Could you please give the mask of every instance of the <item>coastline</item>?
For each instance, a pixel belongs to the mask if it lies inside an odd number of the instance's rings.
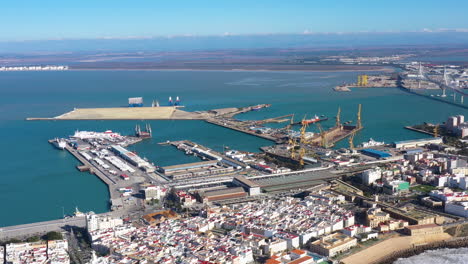
[[[448,248],[461,248],[468,247],[468,237],[464,237],[460,238],[455,238],[450,240],[430,243],[425,245],[415,246],[411,248],[397,251],[378,260],[376,263],[383,264],[392,264],[397,260],[401,258],[407,258],[421,254],[429,250],[432,250]]]
[[[75,68],[71,67],[68,71],[158,71],[165,72],[163,71],[174,72],[296,72],[300,73],[309,72],[354,72],[358,71],[375,72],[385,72],[389,73],[395,71],[391,67],[387,67],[383,66],[382,68],[366,69],[358,69],[360,68],[352,69],[302,69],[236,69],[218,69],[178,68],[120,68]]]

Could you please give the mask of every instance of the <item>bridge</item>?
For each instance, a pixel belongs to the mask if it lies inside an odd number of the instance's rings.
[[[442,102],[444,102],[463,107],[468,108],[462,104],[464,104],[464,96],[468,96],[468,93],[458,88],[452,84],[451,78],[444,67],[444,71],[442,80],[435,78],[430,76],[424,72],[424,67],[420,64],[419,68],[418,77],[417,76],[418,81],[423,81],[423,80],[431,82],[438,85],[442,90],[442,95],[435,98],[431,95],[431,99],[435,99]],[[453,95],[453,102],[448,100],[441,99],[447,97],[446,90],[452,91]],[[460,100],[461,101],[457,102],[456,94],[460,94]],[[409,89],[408,90],[414,93],[415,89]],[[417,93],[415,93],[421,95],[423,94]],[[423,95],[426,96],[428,95]]]

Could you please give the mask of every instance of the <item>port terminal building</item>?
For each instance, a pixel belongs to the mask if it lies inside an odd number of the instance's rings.
[[[408,149],[415,148],[431,144],[442,144],[443,142],[441,137],[435,137],[433,138],[425,138],[412,140],[398,141],[394,142],[394,147],[398,149]]]
[[[392,156],[391,154],[386,152],[377,150],[375,149],[368,148],[366,149],[362,149],[361,152],[362,153],[365,155],[370,156],[376,158],[387,158]]]
[[[218,164],[218,160],[211,160],[207,161],[198,162],[182,164],[177,165],[162,167],[159,168],[159,171],[167,175],[193,170],[202,169],[206,169],[210,167],[215,166]]]
[[[247,197],[248,195],[244,190],[244,188],[240,187],[233,187],[231,188],[226,188],[219,190],[206,191],[200,194],[200,197],[203,203],[213,202],[231,199],[237,199]]]
[[[196,162],[176,165],[163,167],[159,167],[159,171],[163,173],[167,176],[172,177],[173,180],[179,180],[199,177],[216,175],[225,173],[229,173],[235,170],[230,166],[228,167],[220,166],[218,160],[210,160],[208,161]]]
[[[156,168],[153,166],[148,162],[144,160],[134,153],[118,145],[112,145],[111,147],[112,151],[125,160],[134,166],[142,169],[148,172],[153,172]]]
[[[235,176],[233,180],[233,184],[240,186],[248,190],[250,196],[259,195],[261,192],[260,187],[261,186],[256,183],[242,176],[238,175],[239,176]]]

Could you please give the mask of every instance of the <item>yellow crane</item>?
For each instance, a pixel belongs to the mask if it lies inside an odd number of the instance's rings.
[[[289,124],[287,126],[286,124],[285,130],[290,130],[294,123],[294,114],[292,114],[290,120]]]
[[[288,144],[291,159],[294,159],[295,158],[295,154],[296,140],[291,137],[289,137]]]
[[[368,84],[368,75],[364,74],[360,75],[358,75],[357,87],[358,86],[367,86]]]
[[[300,144],[303,145],[301,144],[306,144],[308,143],[306,137],[306,132],[308,125],[308,123],[304,120],[306,120],[306,116],[305,115],[301,123],[302,125],[302,126],[300,130]]]
[[[354,146],[353,139],[354,141],[355,132],[352,132],[349,137],[348,142],[349,140],[349,146],[350,150],[354,150],[355,147]]]
[[[299,162],[300,166],[304,166],[304,159],[303,159],[305,155],[306,152],[304,147],[302,146],[300,150],[299,151]]]
[[[318,128],[319,128],[321,140],[321,145],[323,148],[327,148],[328,146],[325,132],[322,127],[319,123],[316,123]]]
[[[434,136],[435,137],[439,137],[439,124],[437,124],[434,128],[433,132]]]
[[[362,109],[362,105],[360,103],[358,107],[357,120],[357,127],[358,129],[362,128],[361,113]]]
[[[341,109],[339,106],[336,118],[336,127],[340,127],[341,130],[342,128],[340,114],[341,116]]]

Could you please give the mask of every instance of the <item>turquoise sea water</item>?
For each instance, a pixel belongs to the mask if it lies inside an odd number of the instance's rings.
[[[76,205],[83,211],[103,212],[107,210],[108,195],[106,186],[93,175],[78,172],[75,167],[79,163],[67,152],[56,150],[46,142],[49,138],[70,136],[76,129],[101,131],[109,129],[125,134],[132,134],[135,124],[143,121],[25,121],[25,117],[44,117],[55,116],[71,110],[75,107],[110,107],[126,105],[128,97],[143,96],[147,105],[154,99],[164,104],[169,96],[180,96],[188,111],[203,110],[226,107],[245,106],[269,102],[273,107],[240,115],[240,119],[261,119],[294,113],[298,119],[306,115],[326,115],[331,119],[323,123],[324,127],[332,127],[338,106],[342,107],[342,121],[355,120],[358,103],[363,105],[362,117],[365,129],[355,136],[355,144],[372,138],[389,142],[426,136],[406,130],[402,126],[425,122],[441,122],[450,114],[468,114],[464,109],[407,93],[397,88],[357,89],[350,93],[335,93],[331,88],[344,82],[353,82],[357,72],[261,72],[183,71],[70,71],[65,72],[0,72],[0,201],[0,226],[5,226],[61,218],[63,206],[65,213],[72,213]],[[151,121],[155,138],[130,147],[141,155],[148,158],[158,165],[168,165],[194,161],[193,157],[187,156],[171,147],[156,144],[167,140],[188,139],[219,150],[226,146],[236,149],[253,151],[272,142],[199,121]],[[346,141],[337,146],[347,146]]]

